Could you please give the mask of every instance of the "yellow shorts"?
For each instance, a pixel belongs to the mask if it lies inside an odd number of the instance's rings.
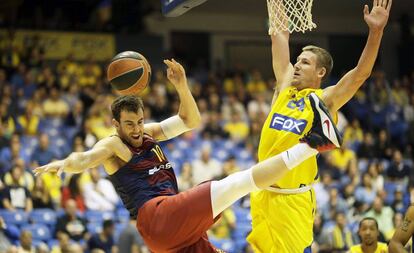
[[[252,230],[247,239],[256,253],[302,253],[311,252],[310,249],[313,239],[313,224],[316,207],[316,201],[313,189],[304,193],[288,195],[271,192],[265,190],[251,193]]]

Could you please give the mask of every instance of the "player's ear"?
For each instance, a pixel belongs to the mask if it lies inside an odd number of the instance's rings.
[[[121,124],[117,121],[118,120],[112,119],[112,123],[115,128],[118,129],[119,129],[120,125]]]
[[[322,79],[326,74],[326,68],[325,67],[321,67],[320,69],[319,67],[318,74],[317,72],[318,77]]]

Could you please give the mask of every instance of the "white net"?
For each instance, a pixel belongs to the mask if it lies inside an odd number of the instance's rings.
[[[313,0],[267,0],[267,4],[269,17],[269,35],[275,34],[281,31],[289,31],[291,34],[293,31],[302,32],[316,28],[316,24],[312,22],[312,15],[311,11],[313,2]]]

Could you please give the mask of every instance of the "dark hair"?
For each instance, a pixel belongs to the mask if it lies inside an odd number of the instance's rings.
[[[322,67],[326,68],[326,72],[322,79],[322,81],[326,81],[333,67],[333,61],[332,57],[328,51],[322,48],[316,46],[310,45],[309,45],[302,48],[302,52],[309,51],[313,53],[317,56],[317,67],[321,68]]]
[[[127,95],[125,96],[120,96],[117,98],[115,100],[112,104],[111,107],[113,118],[119,122],[120,121],[120,117],[121,111],[135,112],[136,114],[140,109],[144,111],[144,106],[141,98],[138,97],[133,95]]]
[[[80,195],[81,193],[80,189],[79,188],[78,181],[81,175],[82,174],[74,174],[70,179],[68,184],[68,188],[72,198],[76,198],[75,197]]]
[[[107,219],[103,221],[103,229],[105,229],[113,226],[114,224],[113,220],[111,219]]]
[[[378,231],[379,229],[378,223],[376,219],[372,217],[366,217],[362,219],[359,224],[359,229],[361,228],[362,224],[364,221],[369,220],[374,221],[377,229]]]

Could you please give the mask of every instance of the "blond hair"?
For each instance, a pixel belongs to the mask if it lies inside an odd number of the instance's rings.
[[[326,72],[322,79],[322,81],[326,81],[333,67],[333,61],[332,57],[328,51],[322,48],[313,45],[309,45],[302,48],[302,52],[309,51],[313,53],[317,56],[317,67],[320,68],[322,67],[325,68]]]

